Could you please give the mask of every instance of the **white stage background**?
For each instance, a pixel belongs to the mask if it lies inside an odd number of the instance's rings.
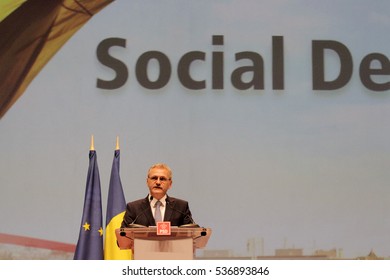
[[[214,229],[207,250],[229,250],[233,256],[251,255],[249,239],[264,244],[256,249],[258,254],[271,256],[279,248],[302,248],[305,255],[312,255],[315,251],[336,249],[345,259],[368,255],[372,249],[376,255],[388,258],[390,254],[390,171],[390,69],[389,55],[390,1],[257,1],[253,0],[137,1],[116,0],[97,14],[76,33],[44,67],[16,102],[0,120],[0,232],[76,244],[78,236],[84,198],[90,136],[94,135],[102,186],[104,216],[116,136],[120,137],[121,159],[121,177],[127,202],[146,196],[146,170],[155,162],[165,162],[173,168],[173,185],[169,195],[188,200],[195,220],[201,225]],[[117,59],[115,67],[98,59],[97,50],[103,43],[120,44],[100,53],[105,59]],[[320,70],[326,88],[315,88],[315,80],[321,80]],[[113,88],[98,88],[99,79]],[[318,51],[322,56],[312,57]],[[323,57],[324,66],[318,65]]]

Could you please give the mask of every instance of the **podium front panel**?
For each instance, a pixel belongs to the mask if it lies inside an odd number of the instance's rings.
[[[177,259],[186,260],[194,258],[195,249],[199,249],[205,247],[211,235],[211,229],[207,228],[185,228],[171,227],[171,235],[158,235],[156,231],[156,227],[143,227],[141,228],[120,228],[116,229],[117,242],[120,249],[133,249],[133,258],[139,260],[143,259],[148,260],[164,259],[173,260]]]
[[[133,255],[135,260],[189,260],[193,259],[194,255],[193,246],[193,239],[191,238],[180,239],[170,240],[161,240],[137,239],[134,240],[134,250]]]

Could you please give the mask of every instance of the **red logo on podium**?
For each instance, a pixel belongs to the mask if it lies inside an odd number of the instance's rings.
[[[164,221],[166,222],[157,222],[157,235],[171,235],[171,223],[168,221]]]

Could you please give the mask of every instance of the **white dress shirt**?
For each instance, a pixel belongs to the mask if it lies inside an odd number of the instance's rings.
[[[164,220],[166,205],[166,200],[167,196],[166,195],[160,199],[161,204],[160,208],[161,214],[162,219]],[[153,215],[154,218],[155,216],[156,206],[155,208],[156,203],[158,200],[150,195],[149,194],[150,205]]]

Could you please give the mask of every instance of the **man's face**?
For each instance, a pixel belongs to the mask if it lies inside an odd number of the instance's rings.
[[[161,168],[154,168],[149,171],[149,173],[147,179],[147,184],[151,195],[158,200],[162,198],[171,187],[172,183],[168,170]]]

